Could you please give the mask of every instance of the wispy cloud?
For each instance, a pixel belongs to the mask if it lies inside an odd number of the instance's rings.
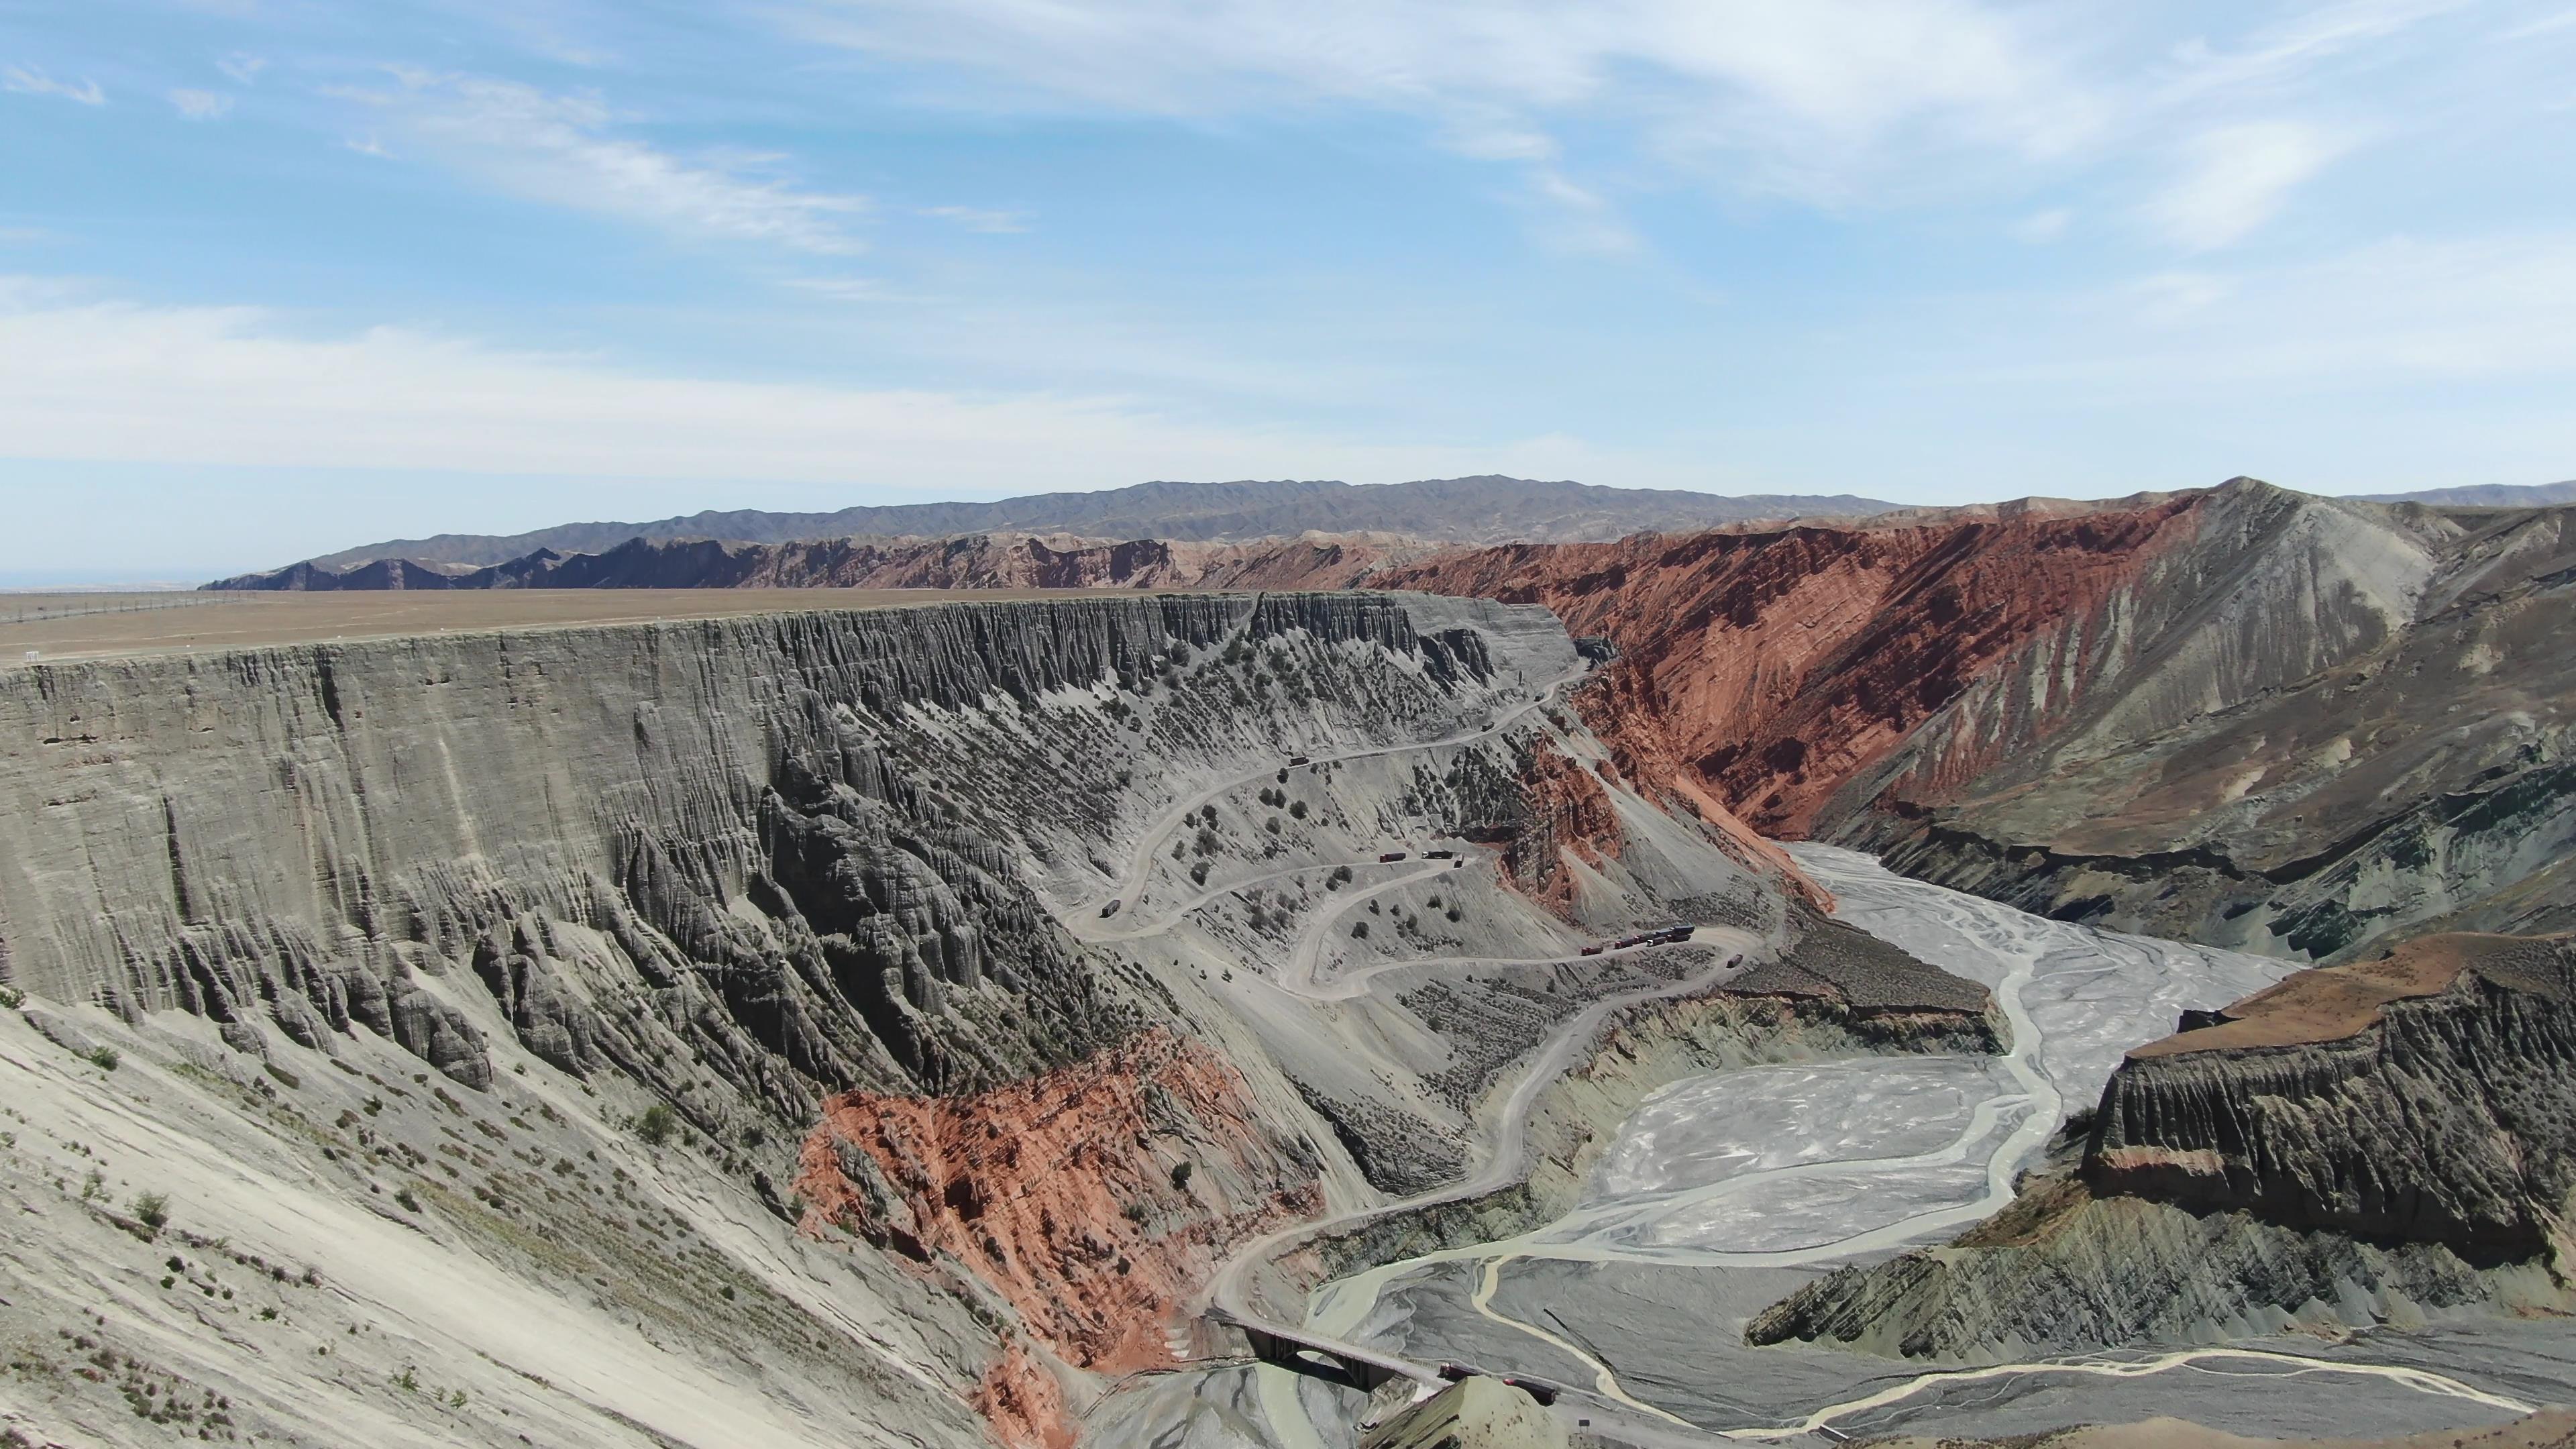
[[[952,222],[969,231],[992,234],[1022,233],[1028,229],[1026,216],[1013,212],[951,205],[921,208],[919,214]]]
[[[232,110],[235,103],[233,97],[218,93],[194,89],[174,89],[168,93],[168,100],[183,118],[193,121],[206,121],[220,119]]]
[[[304,335],[258,309],[149,307],[75,296],[57,282],[0,277],[0,453],[21,459],[342,468],[404,467],[480,474],[885,483],[947,491],[1111,486],[1150,477],[1345,476],[1388,480],[1504,466],[1556,476],[1585,469],[1582,446],[1560,437],[1462,449],[1361,444],[1279,428],[1233,428],[1172,416],[1127,398],[1038,392],[979,396],[635,373],[588,358],[515,351],[393,327],[329,336]]]
[[[1523,170],[1536,230],[1617,237],[1622,199],[1684,181],[1835,210],[2005,197],[2088,170],[2125,195],[2105,211],[2151,203],[2158,235],[2189,251],[2240,239],[2276,211],[2285,193],[2362,137],[2335,140],[2335,85],[2378,74],[2436,23],[2475,12],[2480,0],[2308,0],[2214,12],[2219,32],[2173,39],[2185,14],[2102,12],[1984,0],[1614,0],[1576,6],[1541,0],[1093,0],[1077,5],[1011,0],[779,0],[799,35],[909,67],[914,86],[939,86],[942,103],[1003,109],[1069,108],[1176,117],[1340,117],[1358,109],[1422,118],[1436,145]],[[2259,143],[2242,157],[2195,156],[2188,179],[2141,183],[2176,135],[2204,134]],[[1553,138],[1583,133],[1585,165],[1569,164]]]
[[[267,59],[244,52],[235,52],[218,59],[215,64],[221,72],[236,83],[246,86],[255,85],[258,77],[268,64]]]
[[[2096,128],[2098,103],[2047,30],[2020,11],[1971,0],[1746,0],[1716,8],[1696,0],[1611,0],[1579,7],[1534,0],[1462,5],[1393,0],[1103,0],[1077,7],[1004,0],[797,0],[796,21],[805,35],[886,57],[956,68],[997,85],[996,96],[1167,115],[1210,115],[1370,106],[1428,117],[1440,137],[1472,155],[1536,166],[1546,160],[1508,142],[1535,137],[1552,118],[1585,111],[1618,114],[1645,131],[1652,149],[1692,162],[1732,157],[1738,177],[1761,189],[1846,193],[1861,175],[1890,171],[1911,154],[1962,145],[1999,147],[2020,156],[2056,155]]]
[[[423,153],[531,200],[653,225],[679,236],[765,244],[815,254],[851,254],[864,249],[850,225],[871,209],[863,196],[806,189],[779,172],[781,157],[735,153],[684,157],[621,133],[620,118],[595,94],[553,94],[513,81],[403,70],[396,90],[363,94],[416,139]]]
[[[0,69],[0,91],[31,95],[56,97],[91,106],[105,105],[106,94],[95,80],[85,78],[77,83],[56,80],[41,69],[13,65]]]
[[[2040,245],[2055,242],[2065,236],[2072,219],[2072,212],[2063,208],[2054,208],[2031,214],[2013,223],[2009,230],[2016,239],[2029,244]]]
[[[2291,191],[2320,172],[2348,147],[2349,141],[2301,123],[2275,121],[2217,127],[2193,138],[2183,149],[2174,179],[2145,209],[2150,222],[2173,244],[2187,250],[2209,250],[2234,244],[2267,222],[2281,209]]]
[[[912,300],[909,295],[878,279],[859,277],[795,277],[786,279],[786,286],[841,302],[869,304]]]

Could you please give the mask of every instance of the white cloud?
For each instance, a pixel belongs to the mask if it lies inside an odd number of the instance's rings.
[[[959,68],[1003,87],[1000,97],[1183,117],[1370,107],[1426,117],[1443,143],[1477,157],[1547,167],[1557,154],[1545,127],[1576,112],[1615,113],[1646,134],[1650,150],[1697,168],[1723,161],[1751,188],[1836,198],[1909,169],[1908,158],[1960,147],[1998,148],[2022,159],[2059,156],[2100,126],[2100,102],[2032,11],[1969,0],[1607,0],[1572,6],[1552,0],[1099,0],[1079,5],[1010,0],[797,0],[804,35],[887,58]],[[1534,180],[1534,195],[1570,179]]]
[[[216,65],[223,74],[237,83],[246,86],[256,84],[258,75],[269,63],[263,58],[243,52],[235,52],[217,60]]]
[[[342,145],[348,150],[378,159],[391,159],[393,154],[376,136],[368,135],[361,137],[350,137],[343,140]]]
[[[233,109],[234,99],[227,95],[195,89],[174,89],[168,93],[168,99],[183,118],[194,121],[218,120]]]
[[[2273,218],[2294,188],[2315,176],[2348,148],[2348,142],[2302,123],[2274,121],[2216,127],[2191,139],[2182,150],[2175,180],[2146,206],[2146,217],[2171,243],[2189,250],[2217,249],[2235,243]]]
[[[768,156],[681,157],[615,133],[617,117],[594,95],[555,95],[515,82],[404,71],[397,91],[342,95],[372,102],[405,125],[424,151],[528,199],[650,224],[680,235],[717,240],[764,243],[813,254],[850,254],[864,249],[848,224],[870,208],[866,197],[806,190],[773,172],[779,158]]]
[[[1483,448],[1385,447],[1267,428],[1235,429],[1168,415],[1123,398],[1042,393],[979,396],[635,374],[591,357],[517,352],[390,327],[328,337],[300,336],[254,308],[155,308],[86,298],[59,281],[0,277],[0,456],[31,460],[268,467],[395,468],[475,474],[829,482],[960,492],[1113,486],[1153,477],[1337,476],[1372,481],[1507,469],[1553,476],[1606,470],[1671,482],[1672,464],[1614,464],[1569,438],[1545,437]]]
[[[105,105],[106,96],[96,80],[85,78],[77,84],[56,80],[41,69],[13,65],[0,70],[0,91],[60,98],[91,106]]]

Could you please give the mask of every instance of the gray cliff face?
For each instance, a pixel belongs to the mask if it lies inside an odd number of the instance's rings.
[[[685,624],[447,636],[18,670],[0,678],[0,810],[27,826],[0,840],[0,978],[41,998],[211,1017],[236,1047],[257,1052],[266,1031],[321,1046],[360,1022],[467,1086],[488,1085],[492,1068],[461,994],[487,990],[526,1047],[570,1072],[614,1064],[711,1124],[736,1090],[771,1114],[802,1118],[827,1089],[958,1090],[1060,1065],[1123,1036],[1134,1024],[1044,911],[1022,866],[1034,858],[1073,871],[1130,807],[1122,762],[1140,751],[1258,749],[1299,729],[1396,727],[1470,707],[1497,668],[1475,610],[1438,600],[1425,617],[1385,595],[1124,598],[765,616]],[[1280,696],[1180,662],[1230,645],[1314,665]],[[1150,736],[1116,701],[1120,689],[1162,694]]]
[[[2036,1192],[1950,1246],[1906,1253],[1883,1264],[1843,1267],[1767,1309],[1748,1324],[1746,1337],[1757,1346],[1799,1340],[1906,1358],[1988,1363],[2129,1344],[2207,1343],[2304,1328],[2416,1325],[2445,1313],[2493,1307],[2552,1307],[2561,1301],[2546,1273],[2535,1268],[2482,1267],[2437,1243],[2367,1243],[2336,1232],[2284,1228],[2241,1213],[2198,1214],[2139,1198],[2093,1199],[2061,1182],[2054,1191]]]
[[[2195,1211],[2238,1210],[2287,1227],[2324,1228],[2370,1239],[2443,1243],[2472,1256],[2525,1258],[2550,1248],[2576,1172],[2576,947],[2565,941],[2498,942],[2435,994],[2388,1002],[2375,1023],[2341,1039],[2239,1049],[2188,1050],[2195,1032],[2160,1045],[2185,1049],[2132,1057],[2107,1085],[2083,1169],[2093,1191],[2149,1197]]]
[[[2308,1326],[2420,1322],[2429,1313],[2501,1308],[2564,1309],[2563,1224],[2576,1168],[2576,942],[2447,936],[2410,943],[2379,962],[2304,972],[2131,1055],[2109,1081],[2080,1156],[2036,1177],[2010,1208],[1946,1246],[1840,1270],[1771,1307],[1747,1329],[1756,1344],[1811,1339],[1897,1355],[1979,1359],[2143,1342],[2203,1341]]]
[[[20,1238],[0,1316],[29,1405],[82,1443],[157,1444],[175,1419],[129,1416],[130,1394],[269,1443],[957,1446],[1057,1442],[1112,1374],[1157,1361],[1226,1246],[1431,1163],[1455,1172],[1490,1078],[1589,992],[1673,980],[1709,948],[1640,953],[1608,971],[1513,963],[1722,897],[1746,923],[1777,921],[1775,883],[1682,823],[1606,843],[1567,919],[1473,860],[1434,871],[1419,852],[1476,819],[1536,820],[1514,771],[1540,732],[1590,760],[1599,744],[1533,704],[1580,660],[1547,612],[1474,600],[1345,593],[1097,598],[751,614],[698,622],[522,629],[35,666],[0,676],[0,939],[0,1194]],[[1289,1005],[1270,982],[1307,924],[1334,910],[1380,929],[1321,932],[1316,978],[1328,986],[1398,969],[1392,988]],[[1431,789],[1467,754],[1486,800]],[[1365,1124],[1368,1163],[1338,1144],[1343,1123]]]

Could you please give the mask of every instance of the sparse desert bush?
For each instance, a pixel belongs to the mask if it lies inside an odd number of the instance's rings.
[[[122,1058],[114,1048],[102,1045],[94,1048],[86,1054],[86,1059],[105,1071],[114,1072],[118,1067]]]
[[[1301,800],[1291,802],[1288,807],[1288,812],[1292,818],[1303,821],[1308,816],[1308,808],[1306,802]]]
[[[23,1005],[25,998],[23,992],[13,987],[0,986],[0,1009],[15,1009]],[[11,1430],[12,1437],[16,1435],[16,1431]]]
[[[1370,924],[1364,921],[1354,925],[1350,935],[1355,939],[1366,939],[1370,933]]]
[[[168,1225],[169,1217],[168,1201],[165,1194],[155,1192],[147,1192],[137,1196],[133,1201],[132,1210],[135,1219],[156,1234]]]

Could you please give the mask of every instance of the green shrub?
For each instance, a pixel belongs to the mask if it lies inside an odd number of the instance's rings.
[[[421,1211],[421,1204],[409,1185],[406,1185],[398,1190],[395,1196],[397,1203],[407,1211],[417,1213]]]
[[[0,1009],[15,1009],[23,1005],[25,998],[23,992],[13,987],[0,986]]]
[[[168,1201],[165,1195],[157,1192],[147,1192],[137,1196],[132,1203],[133,1217],[156,1234],[168,1225],[169,1217]]]
[[[118,1068],[121,1058],[115,1048],[99,1045],[86,1054],[86,1059],[103,1070],[112,1072]]]
[[[677,1116],[667,1104],[656,1102],[645,1109],[636,1121],[636,1131],[643,1140],[654,1147],[661,1147],[668,1143],[677,1129]]]

